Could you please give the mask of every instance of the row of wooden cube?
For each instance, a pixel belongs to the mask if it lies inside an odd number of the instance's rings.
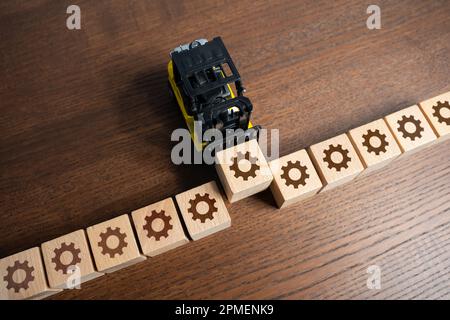
[[[277,203],[281,207],[344,183],[363,173],[382,167],[403,153],[417,150],[441,138],[450,136],[450,92],[414,106],[407,108],[328,140],[267,163],[255,139],[217,153],[217,171],[229,201],[234,202],[266,189],[270,185]],[[70,285],[71,278],[76,275],[83,282],[117,270],[179,246],[188,242],[173,200],[169,198],[131,213],[142,254],[139,248],[129,216],[123,215],[88,228],[80,230],[47,242],[39,246],[0,260],[0,299],[44,298]],[[175,196],[182,218],[191,239],[196,240],[230,226],[231,220],[217,185],[211,182]],[[78,267],[71,271],[72,266]]]
[[[282,207],[345,183],[360,175],[379,169],[402,154],[416,151],[436,141],[441,140],[450,136],[450,92],[404,109],[335,137],[313,145],[305,150],[301,150],[267,163],[255,140],[218,152],[216,162],[216,168],[226,194],[230,202],[234,202],[270,187],[278,206]]]
[[[40,246],[0,259],[0,299],[41,299],[67,288],[72,288],[78,284],[118,270],[146,259],[146,255],[152,257],[190,242],[184,231],[183,223],[192,240],[196,240],[231,226],[231,221],[221,193],[215,182],[210,182],[175,196],[180,211],[181,219],[172,197],[131,212],[131,217],[126,214],[90,227],[85,230],[79,230],[44,243]]]

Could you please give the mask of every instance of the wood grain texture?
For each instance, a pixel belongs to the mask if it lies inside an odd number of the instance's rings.
[[[181,43],[200,37],[222,36],[241,74],[255,109],[252,123],[280,129],[281,155],[286,155],[450,90],[450,2],[445,0],[425,1],[414,0],[378,1],[382,11],[382,29],[370,31],[365,27],[367,3],[362,1],[241,1],[230,4],[224,1],[95,1],[79,0],[83,18],[81,31],[68,31],[65,26],[67,1],[1,1],[0,6],[0,103],[2,114],[0,118],[0,216],[0,257],[8,256],[70,232],[116,217],[217,178],[213,166],[174,166],[170,160],[172,129],[185,126],[181,115],[167,93],[166,65],[169,51]],[[122,298],[126,299],[203,298],[367,298],[450,298],[450,142],[446,141],[396,161],[379,171],[285,209],[277,210],[269,190],[228,206],[234,226],[224,231],[82,285],[82,290],[65,291],[53,297],[58,299]],[[367,290],[367,266],[378,264],[382,272],[382,291]]]

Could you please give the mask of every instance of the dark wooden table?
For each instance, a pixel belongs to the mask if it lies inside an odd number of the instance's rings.
[[[280,128],[282,156],[428,98],[450,90],[450,1],[380,1],[382,30],[367,30],[366,23],[368,3],[363,1],[254,1],[229,3],[225,1],[97,1],[78,0],[82,15],[82,30],[69,32],[66,27],[66,8],[72,1],[16,1],[0,2],[0,95],[1,114],[0,154],[1,190],[0,257],[7,256],[69,232],[109,219],[217,178],[214,169],[206,166],[176,166],[171,163],[171,131],[184,125],[179,111],[168,95],[166,66],[169,52],[173,47],[200,37],[222,36],[242,76],[255,109],[253,121],[267,128]],[[443,142],[412,156],[402,158],[381,171],[283,210],[277,210],[269,190],[229,206],[233,226],[227,230],[83,285],[81,290],[66,291],[54,297],[59,299],[272,298],[353,298],[372,299],[395,298],[450,298],[450,142]],[[367,269],[371,264],[381,267],[381,291],[366,288]]]

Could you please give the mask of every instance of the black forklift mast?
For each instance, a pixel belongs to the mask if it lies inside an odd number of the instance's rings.
[[[172,53],[172,59],[178,73],[188,96],[193,97],[203,94],[212,89],[234,82],[239,82],[240,93],[242,94],[243,90],[242,83],[238,72],[231,58],[220,37],[215,37],[213,40],[209,41],[202,45],[199,45],[188,50],[181,51]],[[214,67],[222,67],[227,64],[231,73],[224,73],[224,77],[209,82],[195,88],[191,80],[196,74],[200,73],[204,75],[205,71]]]
[[[221,38],[217,37],[201,45],[196,46],[190,49],[172,53],[172,58],[179,85],[182,89],[189,100],[187,108],[187,112],[194,116],[196,121],[201,121],[205,131],[213,128],[221,130],[226,129],[240,129],[247,130],[249,125],[250,117],[253,108],[252,104],[248,98],[243,96],[245,89],[242,83],[241,78]],[[235,83],[237,97],[231,98],[228,85]]]
[[[244,96],[245,90],[238,72],[221,38],[217,37],[212,40],[200,45],[192,46],[187,50],[174,51],[171,55],[174,67],[175,78],[177,85],[183,92],[185,96],[186,110],[197,121],[201,121],[203,134],[207,129],[216,129],[221,130],[224,136],[227,129],[242,129],[246,136],[255,136],[260,126],[249,128],[250,118],[253,109],[253,105],[248,98]],[[236,95],[233,99],[227,85],[235,83]],[[234,138],[228,136],[227,141]]]

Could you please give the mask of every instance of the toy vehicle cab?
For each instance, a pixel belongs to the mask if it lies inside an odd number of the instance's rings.
[[[194,128],[194,121],[201,122],[201,138],[207,129],[216,129],[221,131],[224,137],[227,129],[242,129],[245,136],[255,136],[259,127],[253,127],[250,121],[253,106],[249,99],[242,95],[245,91],[238,72],[231,58],[220,37],[216,37],[211,42],[204,39],[195,40],[190,45],[182,45],[174,49],[171,53],[171,59],[168,65],[168,74],[170,89],[175,97],[190,131],[193,142],[197,149],[201,150],[208,142],[199,137]],[[227,135],[226,139],[234,139]]]

